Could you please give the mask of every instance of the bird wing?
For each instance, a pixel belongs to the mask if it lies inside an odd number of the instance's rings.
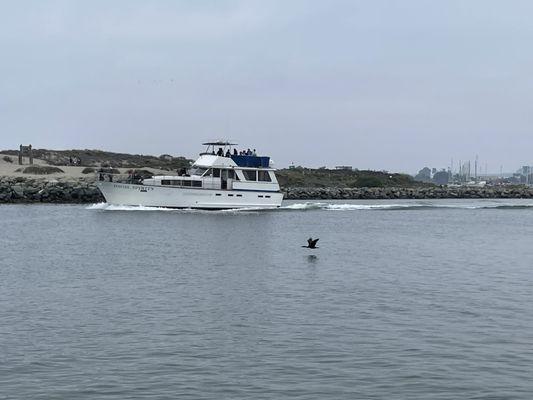
[[[313,246],[317,244],[316,243],[319,241],[319,238],[318,238],[314,240],[312,240],[310,244],[312,243]]]

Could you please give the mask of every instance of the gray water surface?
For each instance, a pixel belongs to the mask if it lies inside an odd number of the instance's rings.
[[[284,210],[226,212],[170,211],[125,207],[20,205],[0,206],[0,399],[119,399],[134,398],[173,399],[533,399],[533,201],[466,201],[404,201],[285,203]],[[309,236],[321,237],[316,251],[302,248]]]

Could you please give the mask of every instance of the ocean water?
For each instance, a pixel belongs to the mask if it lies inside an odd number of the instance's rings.
[[[251,210],[218,212],[165,210],[138,207],[41,205],[0,205],[0,399],[513,399],[533,399],[533,201],[440,200],[436,201],[360,201],[286,202],[280,211]],[[320,238],[316,250],[302,248],[309,236]]]

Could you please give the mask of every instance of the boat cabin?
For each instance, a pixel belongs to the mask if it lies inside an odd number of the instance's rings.
[[[279,186],[269,157],[253,155],[241,155],[236,151],[233,143],[220,141],[204,143],[207,147],[205,152],[200,153],[199,157],[185,174],[177,176],[157,176],[143,181],[144,185],[223,190],[279,192]]]

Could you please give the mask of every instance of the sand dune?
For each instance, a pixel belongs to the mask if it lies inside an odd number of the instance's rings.
[[[0,153],[0,176],[16,177],[19,176],[23,177],[42,178],[46,180],[74,180],[82,178],[86,178],[88,181],[94,179],[94,173],[84,174],[81,172],[87,167],[83,166],[56,166],[65,172],[63,173],[56,173],[44,175],[26,174],[22,172],[17,172],[18,169],[23,169],[29,165],[29,159],[26,157],[23,158],[23,165],[18,165],[18,157],[14,156],[6,156],[12,159],[12,164],[4,159],[5,155]],[[162,170],[151,168],[142,168],[155,174],[174,175],[177,173],[175,172]],[[34,165],[48,165],[45,160],[38,159],[34,159]],[[126,172],[132,168],[119,168],[121,173],[128,173]]]

